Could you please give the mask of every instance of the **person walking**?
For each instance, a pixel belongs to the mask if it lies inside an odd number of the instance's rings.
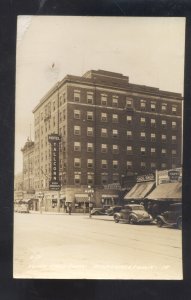
[[[71,215],[72,208],[72,204],[70,203],[69,202],[68,211],[69,215]]]

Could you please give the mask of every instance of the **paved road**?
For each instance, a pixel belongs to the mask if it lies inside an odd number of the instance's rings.
[[[16,213],[14,219],[15,224],[14,229],[14,278],[83,278],[102,279],[106,278],[111,279],[182,279],[182,266],[181,231],[169,228],[159,228],[154,225],[139,225],[117,224],[112,221],[112,217],[104,216],[95,216],[91,219],[86,215],[46,214],[22,214]]]

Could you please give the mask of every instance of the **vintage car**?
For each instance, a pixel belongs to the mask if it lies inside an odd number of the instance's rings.
[[[93,208],[91,211],[91,215],[105,215],[106,213],[106,212],[105,208]]]
[[[117,206],[112,206],[108,209],[107,209],[106,213],[108,214],[106,215],[113,216],[114,214],[114,213],[118,212],[124,207],[122,206],[121,206],[117,205],[119,206],[115,205]]]
[[[143,223],[141,224],[147,223],[151,223],[153,220],[152,216],[145,210],[143,205],[133,204],[128,204],[130,205],[125,205],[125,207],[119,212],[114,213],[114,221],[117,223],[121,221],[121,222],[125,222],[131,224],[136,224]]]
[[[177,204],[172,204],[170,205],[168,210],[164,212],[159,215],[157,215],[157,223],[158,227],[162,227],[164,225],[168,225],[177,227],[178,229],[182,229],[182,204],[180,203],[175,203]]]

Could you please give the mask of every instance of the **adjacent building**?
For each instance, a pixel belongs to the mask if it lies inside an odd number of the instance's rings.
[[[61,136],[59,170],[60,180],[62,184],[61,197],[66,202],[72,202],[79,211],[89,200],[87,190],[91,187],[91,196],[97,206],[104,204],[114,204],[120,196],[119,189],[124,183],[129,190],[132,185],[133,179],[136,175],[151,173],[156,170],[171,169],[181,166],[182,124],[182,94],[162,91],[157,88],[129,83],[129,77],[117,73],[100,70],[90,70],[81,77],[69,75],[59,82],[45,95],[34,109],[34,124],[35,138],[34,143],[25,145],[22,151],[25,155],[24,166],[24,185],[27,189],[32,187],[37,191],[43,191],[56,203],[55,193],[48,192],[51,169],[51,147],[48,141],[48,134],[57,133]],[[33,151],[33,161],[28,159]],[[25,167],[28,163],[28,174]],[[33,179],[29,175],[33,173]]]

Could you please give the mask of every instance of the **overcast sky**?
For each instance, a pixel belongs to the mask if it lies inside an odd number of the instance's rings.
[[[19,16],[17,26],[17,55],[16,78],[16,94],[15,155],[15,173],[22,171],[22,154],[20,150],[30,135],[30,123],[31,125],[31,136],[34,140],[34,123],[32,111],[46,92],[58,81],[68,74],[81,76],[87,71],[91,69],[102,69],[121,73],[129,77],[131,83],[147,85],[169,91],[183,93],[184,54],[185,38],[185,18],[135,17],[82,17]]]

